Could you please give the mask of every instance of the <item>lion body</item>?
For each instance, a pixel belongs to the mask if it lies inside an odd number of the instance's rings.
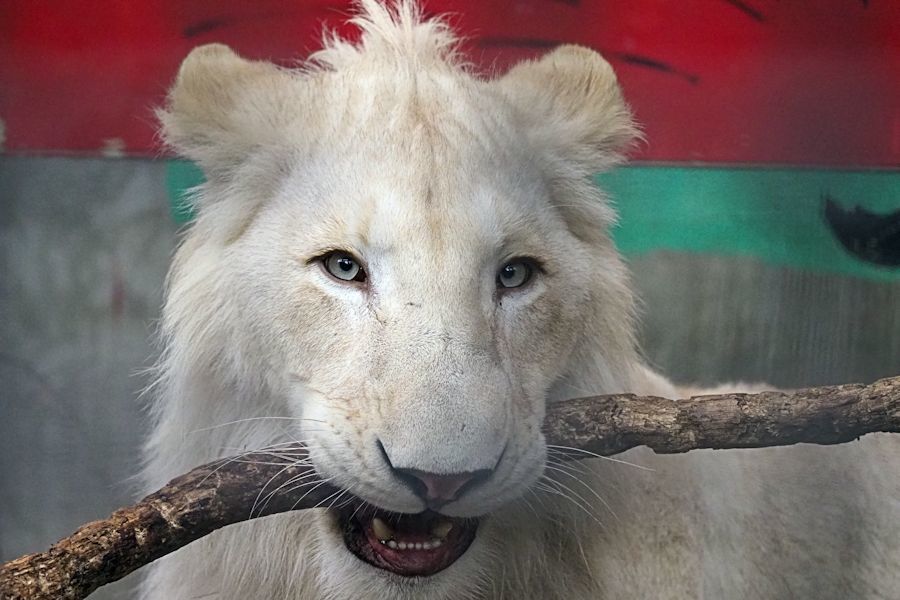
[[[622,391],[676,397],[679,391],[643,364],[634,342],[634,301],[625,268],[607,234],[614,213],[588,176],[616,164],[635,132],[611,70],[593,51],[565,47],[489,82],[470,75],[453,55],[453,37],[441,24],[419,21],[408,3],[393,13],[367,0],[359,45],[333,39],[307,70],[289,71],[240,58],[221,46],[200,48],[186,60],[162,117],[166,140],[203,167],[209,179],[197,196],[198,215],[172,265],[163,327],[165,345],[154,407],[155,430],[147,446],[146,485],[153,488],[200,463],[239,452],[302,439],[322,477],[387,510],[414,513],[423,509],[420,499],[394,479],[374,448],[379,444],[395,463],[438,474],[493,469],[492,478],[445,507],[448,516],[482,516],[475,542],[453,565],[431,577],[405,578],[369,566],[347,551],[333,516],[325,508],[275,516],[223,529],[153,565],[141,589],[144,600],[216,599],[305,600],[387,598],[440,600],[678,598],[890,598],[900,591],[900,488],[897,438],[876,435],[841,447],[802,447],[658,456],[639,448],[613,460],[590,460],[559,467],[539,432],[546,404],[567,397]],[[346,285],[325,276],[316,253],[349,248],[365,260],[369,287]],[[519,255],[535,256],[540,267],[532,282],[513,293],[494,290],[496,265]]]

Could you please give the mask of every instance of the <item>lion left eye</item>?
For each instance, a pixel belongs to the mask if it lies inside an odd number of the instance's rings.
[[[322,263],[326,271],[333,277],[341,281],[350,282],[364,282],[366,279],[366,273],[360,265],[358,260],[347,252],[333,252],[322,258]]]
[[[531,278],[533,274],[534,268],[528,261],[520,260],[516,260],[508,263],[501,267],[497,276],[497,283],[498,287],[507,289],[520,287],[527,283]]]

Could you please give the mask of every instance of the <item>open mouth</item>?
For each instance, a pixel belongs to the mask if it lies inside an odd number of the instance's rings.
[[[373,566],[403,576],[429,576],[446,569],[462,556],[475,538],[479,522],[476,518],[451,518],[432,511],[415,514],[403,514],[384,511],[370,506],[357,510],[346,510],[338,512],[337,516],[346,546],[357,557]]]

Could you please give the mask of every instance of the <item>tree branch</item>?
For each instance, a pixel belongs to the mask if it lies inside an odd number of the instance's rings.
[[[118,510],[105,520],[89,523],[45,552],[25,556],[0,566],[0,597],[4,600],[79,600],[99,588],[223,526],[250,519],[296,509],[312,508],[332,500],[338,491],[316,477],[313,468],[302,462],[306,449],[299,447],[276,452],[261,451],[227,459],[196,468],[132,506]],[[659,453],[678,453],[701,448],[745,448],[787,445],[798,443],[833,444],[851,441],[870,432],[900,432],[900,376],[865,385],[856,384],[805,389],[790,393],[728,394],[676,400],[620,394],[562,401],[549,406],[544,429],[548,444],[569,448],[570,459],[587,457],[591,453],[607,456],[644,444]],[[309,475],[300,489],[292,491],[288,479]]]

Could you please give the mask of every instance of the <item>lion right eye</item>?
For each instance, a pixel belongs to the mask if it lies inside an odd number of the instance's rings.
[[[496,282],[498,289],[502,290],[506,290],[523,287],[531,280],[536,270],[540,268],[534,259],[523,257],[511,261],[503,265],[497,273]]]
[[[329,275],[341,281],[348,282],[365,282],[367,277],[365,270],[360,265],[359,261],[349,253],[340,251],[336,251],[323,256],[321,260],[323,267]]]

